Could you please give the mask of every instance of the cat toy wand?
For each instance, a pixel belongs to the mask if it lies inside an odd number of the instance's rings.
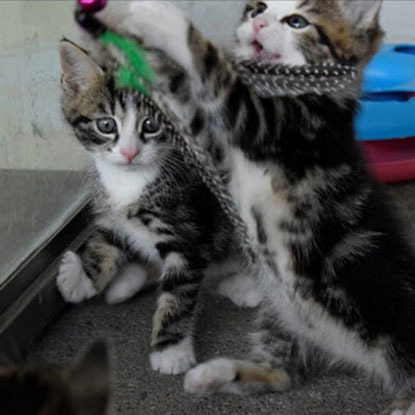
[[[119,88],[126,87],[133,88],[146,95],[149,95],[149,88],[154,78],[154,74],[147,61],[144,50],[133,40],[122,36],[108,29],[103,23],[92,15],[102,10],[107,6],[107,0],[78,0],[79,6],[75,13],[75,18],[78,24],[105,45],[113,45],[125,56],[125,63],[121,64],[115,76]]]

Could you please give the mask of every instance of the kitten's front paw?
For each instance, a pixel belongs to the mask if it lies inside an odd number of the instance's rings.
[[[161,50],[185,69],[192,69],[192,58],[189,51],[188,44],[188,35],[189,23],[183,12],[170,2],[158,0],[160,1],[131,1],[128,6],[128,13],[122,12],[118,18],[114,18],[113,13],[105,10],[98,15],[104,22],[108,22],[110,26],[122,33],[127,33],[134,36],[140,40],[145,48]]]
[[[68,251],[63,256],[56,280],[57,287],[65,300],[72,303],[78,303],[92,297],[97,294],[97,292],[93,285],[91,280],[87,277],[83,269],[81,260],[79,256],[73,252]]]
[[[259,305],[261,298],[260,292],[253,277],[249,275],[240,274],[225,279],[218,285],[217,292],[221,295],[231,300],[236,305],[239,307],[256,307]]]
[[[127,27],[137,30],[137,34],[140,34],[146,46],[155,47],[159,46],[168,35],[173,36],[186,24],[186,19],[183,13],[175,6],[171,2],[159,0],[160,1],[132,1],[129,6],[131,22]]]
[[[177,344],[166,348],[160,351],[152,352],[150,355],[150,361],[152,369],[160,372],[164,374],[171,374],[175,375],[186,372],[193,366],[196,364],[196,359],[194,354],[192,342],[190,338],[186,338]]]
[[[191,393],[200,396],[210,395],[214,393],[222,391],[233,383],[237,374],[234,360],[223,358],[217,358],[201,364],[190,370],[186,375],[184,381],[184,389],[187,393]]]

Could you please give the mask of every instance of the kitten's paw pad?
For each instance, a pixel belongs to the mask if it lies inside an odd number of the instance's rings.
[[[200,396],[210,395],[217,392],[224,391],[224,388],[231,385],[234,381],[237,375],[235,364],[231,359],[222,358],[218,358],[199,365],[189,371],[186,375],[184,381],[184,389],[187,393],[191,393]]]
[[[160,351],[150,353],[150,361],[152,369],[160,372],[164,374],[170,374],[175,375],[187,372],[190,368],[196,364],[196,360],[193,349],[192,343],[190,339],[185,339],[177,344]]]
[[[97,294],[97,292],[93,285],[91,280],[87,277],[83,269],[81,260],[79,256],[73,252],[69,251],[64,254],[64,255],[61,261],[56,281],[57,287],[65,300],[72,303],[77,303],[90,298]]]
[[[121,303],[129,299],[139,292],[145,285],[148,278],[145,270],[137,264],[128,264],[123,267],[114,283],[110,286],[106,293],[106,299],[107,303],[112,305]]]
[[[248,275],[236,275],[226,279],[219,284],[217,290],[219,294],[231,300],[233,303],[239,307],[256,307],[260,304],[261,298],[260,292],[254,280],[254,278]]]

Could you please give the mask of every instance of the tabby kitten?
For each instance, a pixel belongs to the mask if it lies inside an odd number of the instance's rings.
[[[186,164],[178,150],[165,140],[164,128],[157,108],[147,104],[145,98],[134,89],[115,89],[113,79],[82,50],[68,41],[61,41],[61,56],[63,95],[62,100],[63,111],[79,140],[93,160],[95,181],[93,198],[95,231],[78,253],[71,252],[65,253],[57,278],[57,286],[67,301],[78,302],[98,294],[112,281],[120,268],[122,274],[118,283],[111,287],[107,295],[110,302],[120,301],[142,288],[149,275],[137,264],[149,262],[160,268],[158,306],[154,318],[150,359],[153,369],[165,373],[177,374],[187,370],[196,362],[193,347],[193,327],[201,283],[209,268],[214,269],[222,264],[228,268],[237,263],[231,226],[222,212],[218,203],[191,166]],[[253,285],[253,281],[241,275],[238,281]],[[222,284],[222,292],[230,291],[228,281]]]
[[[184,384],[186,391],[202,395],[217,392],[247,393],[285,390],[297,384],[314,364],[348,364],[379,380],[387,389],[404,397],[394,407],[407,414],[415,393],[415,282],[414,255],[381,188],[368,173],[358,144],[355,140],[354,119],[358,106],[358,95],[319,96],[311,93],[295,97],[283,96],[272,99],[261,98],[243,83],[228,57],[201,35],[194,25],[169,3],[161,1],[130,2],[128,13],[117,16],[117,10],[106,9],[97,16],[111,26],[139,38],[148,49],[161,51],[183,68],[181,83],[173,83],[176,92],[183,86],[191,90],[187,100],[180,98],[183,105],[193,108],[193,121],[197,118],[196,139],[206,133],[230,142],[231,172],[231,189],[249,229],[252,242],[261,248],[269,273],[260,277],[263,296],[252,360],[215,359],[188,371]],[[378,49],[383,33],[379,25],[380,0],[295,0],[289,1],[254,1],[248,3],[239,26],[234,54],[239,58],[289,65],[299,65],[318,62],[334,62],[355,65],[361,78],[365,66]]]
[[[77,363],[67,370],[60,370],[49,368],[0,368],[0,413],[10,415],[104,415],[108,414],[110,391],[110,377],[108,353],[106,344],[101,342],[95,342]]]

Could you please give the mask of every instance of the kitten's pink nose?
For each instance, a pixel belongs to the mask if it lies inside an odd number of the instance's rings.
[[[140,152],[138,149],[134,149],[132,150],[128,149],[126,150],[122,150],[121,153],[128,162],[131,163],[134,159],[139,153]]]
[[[254,33],[257,34],[264,28],[268,26],[268,22],[265,18],[261,17],[257,17],[253,22]]]

